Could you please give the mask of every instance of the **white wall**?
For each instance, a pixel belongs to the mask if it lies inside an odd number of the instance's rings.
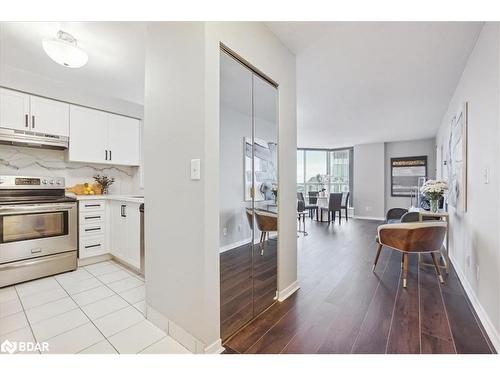
[[[500,286],[499,277],[500,271],[499,236],[499,172],[499,108],[500,102],[499,87],[500,67],[499,63],[500,41],[498,23],[486,23],[471,54],[442,122],[437,138],[437,143],[447,155],[450,121],[466,100],[469,106],[468,127],[468,206],[466,214],[458,214],[450,207],[450,250],[453,263],[489,335],[498,350],[500,349]],[[485,169],[489,170],[489,183],[485,184],[483,174]]]
[[[280,237],[278,253],[278,289],[283,290],[296,282],[297,277],[295,205],[296,157],[295,58],[262,23],[195,22],[158,22],[149,25],[146,59],[145,144],[145,191],[148,201],[146,216],[146,302],[152,308],[150,316],[162,316],[170,331],[174,326],[174,337],[178,338],[179,327],[197,340],[197,350],[211,350],[220,338],[219,271],[219,45],[221,41],[273,78],[279,83],[279,181]],[[194,158],[202,158],[201,181],[190,181],[189,176],[189,161]]]
[[[385,216],[385,192],[384,143],[376,143],[372,144],[363,144],[354,146],[354,163],[353,172],[354,176],[353,185],[353,198],[354,216],[362,218],[383,219]]]
[[[429,179],[434,179],[436,175],[436,142],[434,137],[429,139],[416,140],[396,142],[389,142],[385,143],[385,212],[387,212],[390,208],[399,207],[405,208],[410,207],[411,198],[407,197],[391,197],[391,166],[390,162],[391,158],[398,157],[427,156],[427,175]]]

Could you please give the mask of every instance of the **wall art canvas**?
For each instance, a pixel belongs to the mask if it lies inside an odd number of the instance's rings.
[[[419,179],[422,178],[427,178],[427,156],[414,156],[412,157],[405,157],[391,158],[391,196],[396,197],[412,197],[418,187]]]
[[[451,122],[449,136],[448,159],[447,165],[448,167],[448,181],[449,187],[447,200],[449,205],[455,208],[457,212],[461,213],[466,212],[467,208],[467,137],[468,115],[468,104],[466,101],[457,113],[453,118]]]
[[[252,138],[244,138],[244,171],[245,201],[252,201],[252,188],[254,188],[254,201],[265,201],[274,199],[274,194],[272,191],[273,184],[276,184],[277,178],[277,144],[273,142],[269,142],[255,137],[252,149]],[[252,166],[252,156],[254,157]]]

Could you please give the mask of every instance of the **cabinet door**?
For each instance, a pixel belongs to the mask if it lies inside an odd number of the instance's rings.
[[[110,201],[109,209],[110,217],[110,244],[111,254],[120,259],[128,263],[127,244],[127,232],[126,219],[123,215],[122,206],[125,203],[118,201]]]
[[[140,213],[139,208],[140,204],[127,202],[125,211],[126,217],[127,247],[127,251],[128,263],[137,268],[138,270],[140,267]]]
[[[31,96],[30,99],[31,125],[31,129],[34,131],[52,135],[69,136],[69,105],[70,104],[35,96]]]
[[[29,103],[29,95],[19,92],[11,90],[0,88],[0,127],[23,130],[29,130],[29,116],[30,112]]]
[[[139,120],[113,114],[109,114],[108,121],[108,148],[111,152],[111,164],[138,166],[140,163],[140,122]]]
[[[70,105],[70,129],[69,152],[69,161],[87,162],[94,163],[110,163],[106,160],[107,128],[107,113],[78,106]]]

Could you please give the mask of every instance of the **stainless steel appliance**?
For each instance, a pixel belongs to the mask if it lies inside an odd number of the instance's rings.
[[[65,183],[63,178],[12,176],[0,176],[0,287],[76,269],[77,265],[78,235],[77,220],[78,216],[76,200],[65,196]]]
[[[0,143],[3,144],[39,148],[43,148],[61,150],[67,149],[69,145],[69,137],[53,135],[31,131],[4,128],[0,128]]]

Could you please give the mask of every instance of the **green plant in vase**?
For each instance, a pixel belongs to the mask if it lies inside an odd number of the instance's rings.
[[[420,191],[430,202],[430,206],[431,212],[438,212],[438,206],[439,200],[443,197],[444,193],[448,188],[447,182],[445,181],[427,180],[421,188]]]

